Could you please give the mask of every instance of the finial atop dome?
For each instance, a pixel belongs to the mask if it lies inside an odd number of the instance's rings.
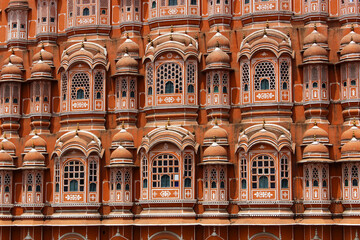
[[[84,49],[84,41],[82,41],[81,48]]]
[[[316,134],[314,134],[314,142],[317,142]]]
[[[352,23],[350,28],[352,32],[354,31],[354,27],[353,23]]]
[[[14,55],[15,53],[13,46],[12,48],[11,46],[11,50],[10,48],[11,51],[11,54]]]
[[[171,33],[170,35],[170,41],[174,40],[173,39],[173,37]]]
[[[86,42],[87,41],[87,37],[85,33],[83,41]]]
[[[43,61],[43,57],[41,51],[39,52],[40,60],[41,61]]]
[[[314,26],[314,30],[317,31],[317,26],[315,22]]]
[[[128,47],[125,48],[125,53],[128,54],[129,50],[128,52]]]
[[[266,28],[269,29],[269,21],[267,19],[266,24]]]
[[[173,25],[171,25],[171,27],[170,32],[173,33],[174,32],[173,27]]]
[[[170,118],[168,118],[167,121],[167,126],[168,126],[172,125],[170,123]]]
[[[263,32],[263,36],[266,36],[267,34],[266,27]]]
[[[263,129],[265,129],[265,125],[266,123],[265,118],[263,118]]]
[[[38,130],[34,129],[34,135],[37,136],[38,134],[37,135],[37,131]]]
[[[217,41],[216,44],[216,48],[219,48],[220,46],[219,41]]]
[[[354,116],[353,121],[353,126],[357,127],[356,126],[356,120]]]
[[[314,126],[317,126],[317,121],[315,119],[314,123]]]
[[[76,132],[75,130],[76,136],[78,136],[79,127],[79,123],[77,123]]]
[[[218,126],[218,121],[216,116],[214,122],[215,126]]]
[[[150,44],[151,40],[150,35],[147,35],[147,40]]]
[[[213,136],[213,140],[215,144],[217,141],[216,136]]]
[[[129,39],[129,33],[126,33],[126,38]]]
[[[122,121],[122,123],[121,128],[124,129],[125,129],[124,121]]]
[[[219,26],[217,26],[216,31],[219,32],[220,32]]]

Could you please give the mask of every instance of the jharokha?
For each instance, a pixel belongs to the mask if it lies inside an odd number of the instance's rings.
[[[0,9],[0,239],[53,240],[266,240],[359,240],[360,229],[360,1],[356,0],[0,0]]]

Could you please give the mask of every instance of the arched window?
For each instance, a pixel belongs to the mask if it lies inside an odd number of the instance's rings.
[[[261,82],[261,90],[268,90],[269,88],[269,81],[266,79],[262,79]]]
[[[82,192],[84,191],[85,179],[84,181],[85,177],[84,165],[79,161],[70,161],[65,164],[64,169],[64,175],[63,186],[64,192],[75,192],[79,191]]]
[[[161,154],[156,157],[153,161],[152,166],[152,184],[153,188],[166,187],[179,187],[180,175],[179,176],[180,170],[179,160],[174,156],[170,154]]]
[[[161,187],[170,187],[170,176],[166,175],[162,175],[161,178]]]
[[[211,171],[210,178],[211,184],[211,188],[217,188],[217,173],[216,169],[212,169]]]
[[[267,189],[269,187],[269,183],[268,178],[267,176],[261,176],[259,179],[259,188],[262,189]]]
[[[176,6],[177,4],[177,0],[169,0],[168,5],[169,6]]]
[[[32,191],[33,181],[33,176],[30,172],[27,177],[27,191],[30,192]]]
[[[197,0],[191,0],[190,4],[193,5],[197,5]]]
[[[42,177],[40,173],[39,172],[36,176],[35,182],[36,186],[36,192],[41,192]]]
[[[217,74],[215,74],[213,78],[213,93],[219,93],[219,86],[220,82],[219,75]]]
[[[153,9],[156,8],[156,1],[153,1],[152,3],[152,7]]]
[[[188,84],[188,93],[194,93],[194,87],[191,83],[189,86]]]
[[[167,94],[174,93],[174,86],[173,82],[169,81],[165,84],[165,93]]]
[[[76,99],[84,99],[84,90],[82,89],[78,89],[77,92]]]
[[[97,178],[97,165],[96,161],[91,161],[89,164],[89,181],[90,185],[89,190],[91,192],[96,192]]]
[[[318,87],[318,83],[317,82],[313,82],[313,88],[317,88]]]
[[[313,183],[313,187],[319,187],[319,173],[317,168],[313,168],[312,177]]]
[[[84,8],[83,11],[83,16],[89,16],[90,14],[89,8]]]
[[[191,187],[191,179],[189,178],[185,178],[184,185],[184,187]]]
[[[274,161],[270,156],[266,155],[260,155],[255,158],[252,162],[252,167],[251,171],[252,175],[251,181],[252,179],[252,187],[253,189],[264,188],[268,188],[275,189],[276,185],[275,178],[275,166]]]
[[[192,168],[192,155],[188,154],[186,154],[184,158],[184,175],[185,179],[184,186],[187,187],[191,187]]]
[[[148,94],[149,96],[152,95],[153,91],[152,87],[149,87],[148,90]]]
[[[286,179],[282,179],[281,182],[281,188],[288,188],[288,180]]]
[[[148,175],[148,162],[146,157],[143,157],[142,162],[142,172],[143,184],[143,188],[147,188],[148,186],[148,179],[147,181]]]

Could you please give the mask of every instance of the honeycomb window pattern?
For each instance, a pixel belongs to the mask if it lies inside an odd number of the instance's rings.
[[[261,90],[260,81],[265,78],[269,80],[270,87],[269,88],[270,90],[274,90],[276,85],[275,80],[275,71],[274,66],[271,62],[265,61],[263,61],[256,65],[255,69],[254,82],[254,86],[256,91]]]
[[[68,85],[67,75],[64,73],[62,76],[62,90],[63,100],[66,100],[67,90],[67,83]]]
[[[153,69],[152,65],[149,65],[147,69],[147,81],[148,87],[152,86],[153,84]]]
[[[243,91],[248,91],[249,87],[249,67],[247,63],[244,63],[242,67],[242,87]]]
[[[157,75],[156,86],[157,94],[164,94],[165,92],[165,84],[170,81],[173,82],[174,86],[175,93],[182,93],[182,80],[183,78],[182,73],[182,69],[180,65],[176,63],[172,62],[168,63],[165,63],[159,66],[157,70]]]
[[[193,64],[189,64],[187,67],[187,84],[195,84],[195,65]]]
[[[89,99],[90,95],[90,79],[88,74],[83,72],[81,72],[75,74],[72,79],[71,98],[72,100],[76,100],[77,98],[77,90],[79,89],[83,89],[84,91],[84,99]]]
[[[289,65],[287,61],[282,61],[280,65],[280,75],[281,83],[280,81],[281,90],[287,90],[289,86]]]
[[[102,72],[98,72],[95,74],[94,89],[94,97],[95,99],[99,99],[102,98],[103,94],[103,85],[104,79],[103,74]]]

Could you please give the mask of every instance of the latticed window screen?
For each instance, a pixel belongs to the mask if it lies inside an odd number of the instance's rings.
[[[4,178],[4,191],[6,192],[10,192],[11,178],[9,174],[6,174]]]
[[[171,82],[174,86],[174,93],[182,93],[182,82],[183,78],[182,73],[182,69],[180,65],[176,63],[165,63],[161,65],[160,65],[158,69],[157,70],[156,88],[157,94],[164,94],[165,92],[165,85],[169,82]]]
[[[94,87],[94,98],[97,99],[101,99],[103,95],[103,89],[104,83],[103,85],[104,79],[104,77],[102,72],[98,72],[95,74]]]
[[[227,90],[228,86],[228,74],[223,74],[222,79],[223,92],[224,94],[228,93],[228,88]]]
[[[68,81],[66,73],[65,72],[62,76],[62,90],[63,100],[66,100],[67,91]]]
[[[130,82],[130,88],[129,86],[130,90],[130,97],[135,98],[135,81],[132,79]]]
[[[96,192],[97,176],[97,165],[96,161],[91,161],[89,165],[89,191],[92,192]]]
[[[178,187],[179,185],[179,171],[180,173],[179,166],[179,160],[174,157],[173,155],[167,154],[164,154],[157,156],[155,160],[153,160],[152,169],[152,183],[153,187],[157,188],[160,187]]]
[[[187,65],[187,83],[190,84],[195,84],[195,76],[196,72],[195,70],[195,66],[194,64],[191,64]]]
[[[256,65],[255,70],[254,80],[254,84],[255,90],[261,90],[261,81],[266,80],[270,81],[269,82],[269,88],[270,90],[274,90],[276,85],[275,78],[275,73],[274,66],[271,62],[265,61],[263,61]]]
[[[208,188],[208,170],[206,167],[204,170],[204,176],[205,188]]]
[[[188,154],[184,156],[184,167],[185,187],[191,187],[191,183],[192,169],[192,155]]]
[[[316,66],[314,66],[313,68],[312,66],[311,73],[311,80],[314,81],[315,81],[319,79],[318,74],[318,70]]]
[[[27,187],[27,191],[30,192],[32,191],[33,185],[33,176],[30,172],[27,176],[27,183],[26,181]]]
[[[69,163],[68,161],[64,167],[64,187],[63,185],[64,192],[68,192],[68,191],[72,192],[76,192],[80,191],[80,192],[84,191],[85,181],[85,175],[84,166],[81,162],[77,161],[70,161]]]
[[[242,85],[243,91],[248,91],[249,89],[249,67],[247,63],[244,63],[242,67]]]
[[[286,61],[282,61],[280,65],[280,85],[282,90],[286,90],[288,89],[290,85],[289,84],[289,63]]]
[[[142,170],[143,184],[143,188],[147,188],[148,182],[148,161],[146,157],[143,157],[142,162]]]
[[[315,187],[319,187],[319,173],[317,168],[313,168],[312,175],[313,186]]]
[[[306,168],[305,173],[305,179],[306,183],[305,186],[308,187],[309,187],[310,183],[309,185],[310,177],[310,175],[309,168]]]
[[[36,192],[41,192],[42,178],[41,174],[39,173],[37,173],[35,181],[36,187]]]
[[[122,188],[122,173],[119,169],[116,173],[114,180],[115,188],[117,190],[121,190]]]
[[[281,173],[280,171],[281,183],[281,187],[284,188],[288,188],[289,178],[289,169],[288,158],[285,156],[284,155],[281,159],[281,163],[280,167]]]
[[[225,176],[226,178],[224,169],[221,169],[220,172],[219,181],[220,179],[220,188],[223,189],[225,188]]]
[[[86,73],[81,72],[75,74],[72,79],[71,95],[71,99],[73,100],[77,99],[77,92],[80,88],[81,89],[84,91],[84,99],[89,99],[90,95],[90,79],[88,74]]]
[[[131,175],[129,171],[126,171],[124,175],[125,190],[128,191],[130,191]]]
[[[217,173],[216,169],[212,169],[210,173],[210,182],[211,188],[217,188]]]
[[[122,79],[121,84],[122,97],[126,97],[127,95],[127,90],[128,86],[127,88],[127,83],[126,79]]]
[[[246,158],[242,157],[240,161],[240,171],[241,183],[241,187],[242,189],[246,189],[247,187],[247,163]]]
[[[252,167],[251,171],[252,175],[252,188],[255,189],[259,189],[257,188],[263,189],[270,188],[274,189],[276,187],[275,176],[275,169],[274,160],[270,157],[266,155],[261,155],[257,157],[252,161]]]
[[[60,165],[59,161],[56,161],[55,166],[55,192],[59,192],[60,175]]]

